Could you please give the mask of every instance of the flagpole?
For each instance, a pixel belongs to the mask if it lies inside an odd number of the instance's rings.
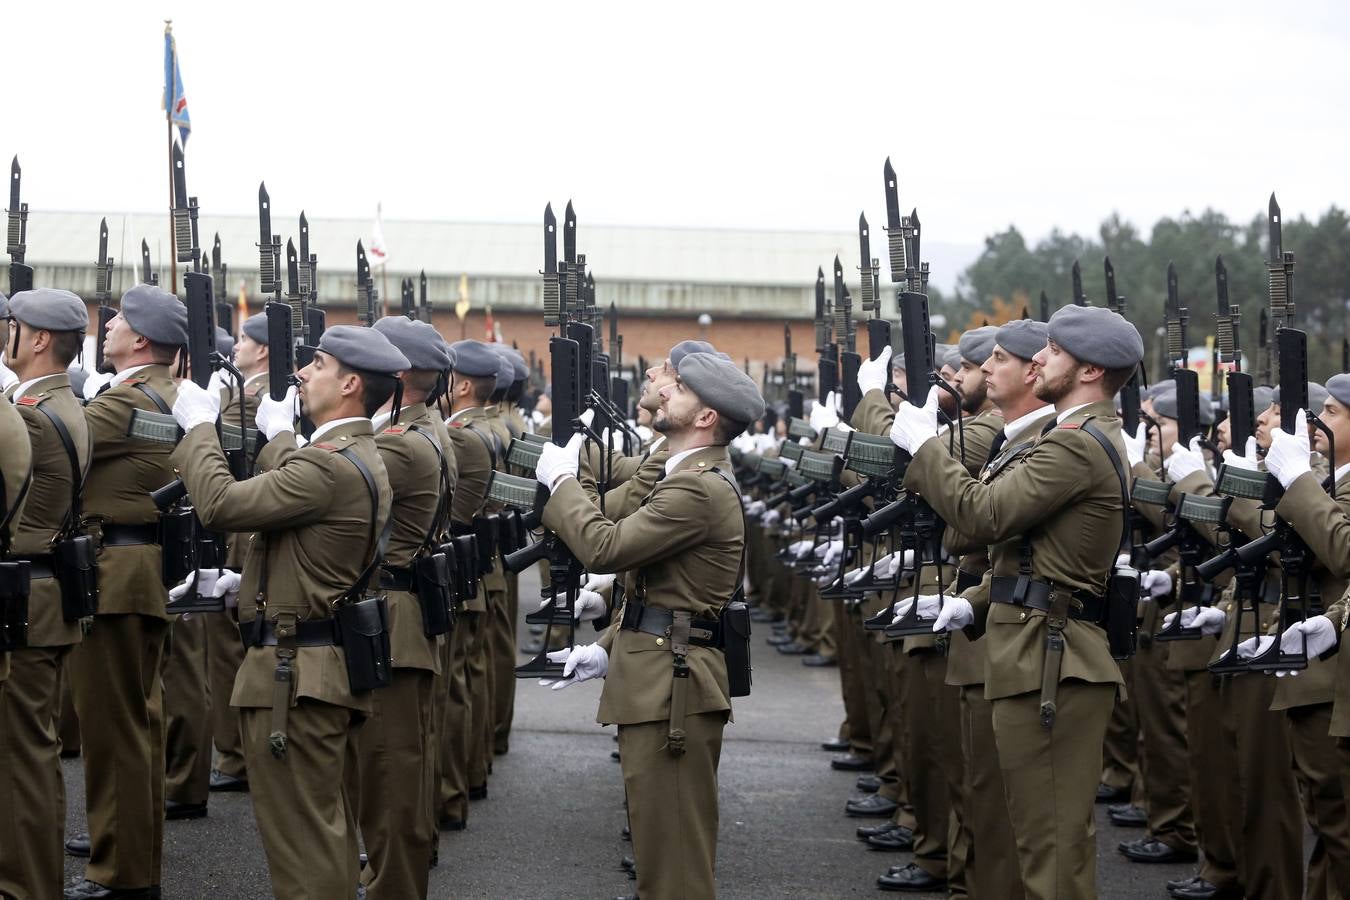
[[[172,150],[173,146],[173,95],[174,88],[172,81],[177,65],[172,65],[166,69],[166,77],[170,81],[165,87],[165,104],[167,133],[169,204],[169,231],[171,247],[171,291],[176,295],[178,290],[176,248],[173,217],[174,199],[174,171]],[[166,36],[171,34],[171,20],[166,20]],[[176,63],[176,47],[172,43],[172,62]]]

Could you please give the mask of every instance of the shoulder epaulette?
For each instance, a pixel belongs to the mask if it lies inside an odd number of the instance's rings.
[[[457,421],[449,423],[448,427],[452,428],[459,429],[464,427],[463,421]]]
[[[1064,429],[1075,430],[1080,428],[1081,423],[1064,423],[1058,426],[1060,429]]]
[[[399,425],[397,426],[391,426],[384,429],[382,433],[387,434],[402,434],[408,429],[404,426]]]
[[[331,452],[337,452],[340,448],[335,445],[324,442],[310,444],[311,446]]]
[[[27,395],[17,400],[17,405],[24,406],[36,406],[46,399],[46,395],[40,396]]]

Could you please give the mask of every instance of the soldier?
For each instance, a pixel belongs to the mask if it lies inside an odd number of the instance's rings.
[[[68,900],[151,896],[158,892],[165,802],[164,726],[162,684],[163,656],[168,625],[157,512],[149,493],[175,480],[168,446],[127,437],[133,409],[167,412],[177,395],[170,368],[187,337],[187,310],[176,297],[152,285],[140,284],[123,294],[120,312],[107,325],[104,355],[115,374],[83,411],[95,449],[84,495],[84,515],[100,525],[102,552],[99,559],[100,593],[97,612],[80,646],[70,655],[69,670],[76,711],[82,723],[89,857],[85,880],[65,891]],[[73,852],[84,849],[79,836],[70,842]]]
[[[731,712],[725,663],[716,646],[720,609],[738,587],[744,566],[744,529],[725,445],[763,412],[763,401],[753,381],[728,360],[706,353],[694,353],[680,361],[677,382],[664,388],[655,426],[665,435],[671,452],[664,476],[635,513],[617,522],[608,521],[577,482],[580,436],[564,447],[545,445],[536,475],[553,493],[542,518],[589,570],[633,572],[624,612],[596,643],[551,653],[549,658],[566,662],[557,688],[607,674],[597,721],[617,724],[637,872],[637,894],[645,899],[713,897],[717,815],[716,773],[724,726]],[[611,649],[615,668],[608,672]]]
[[[1102,740],[1121,678],[1101,627],[1106,581],[1123,536],[1125,480],[1123,457],[1112,399],[1143,357],[1143,345],[1136,329],[1117,314],[1101,308],[1069,306],[1059,310],[1049,322],[1047,346],[1035,355],[1038,397],[1056,406],[1057,418],[1030,450],[986,484],[976,481],[938,441],[936,388],[922,407],[902,403],[891,432],[892,441],[912,455],[905,486],[920,493],[946,522],[959,523],[966,537],[990,543],[991,575],[959,597],[919,597],[919,613],[934,620],[934,631],[983,624],[988,646],[985,694],[992,701],[994,732],[1027,897],[1095,897],[1093,801],[1101,765]]]
[[[22,512],[32,474],[32,449],[22,418],[8,398],[0,391],[0,488],[3,492],[0,496],[0,562],[10,561],[10,547],[16,523]],[[0,648],[0,696],[5,692],[10,669],[10,653]],[[17,603],[19,599],[0,594],[0,612],[4,613],[4,620],[8,621],[11,604]],[[0,292],[0,318],[7,318],[7,298]],[[9,634],[0,629],[5,641],[0,647],[7,646]]]
[[[248,787],[247,769],[240,744],[239,711],[228,703],[235,679],[244,658],[244,649],[239,637],[236,611],[227,610],[225,614],[204,616],[211,701],[211,733],[216,755],[210,776],[209,790],[221,792],[246,792]],[[257,313],[244,320],[239,339],[234,348],[234,363],[245,379],[241,396],[232,391],[221,412],[221,422],[253,427],[260,397],[269,392],[269,356],[266,313]],[[215,588],[222,591],[236,586],[252,534],[229,535],[225,567],[234,577],[222,576]]]
[[[66,616],[52,556],[53,544],[70,536],[78,526],[78,500],[93,448],[80,405],[72,392],[66,369],[79,353],[88,321],[86,306],[76,295],[62,290],[41,289],[17,293],[12,299],[5,351],[8,368],[0,363],[0,382],[22,417],[32,449],[32,476],[22,517],[13,521],[12,553],[31,562],[27,646],[12,651],[10,676],[0,696],[0,757],[8,761],[0,770],[0,795],[10,799],[7,813],[0,817],[0,893],[22,897],[55,896],[63,881],[63,840],[65,808],[57,729],[65,658],[81,638],[80,619]]]
[[[233,479],[213,426],[218,416],[218,396],[184,381],[173,413],[186,434],[174,455],[202,523],[209,529],[260,533],[249,547],[239,594],[244,598],[240,630],[247,647],[230,702],[239,709],[253,805],[277,898],[331,898],[353,894],[359,875],[357,844],[345,783],[355,729],[373,709],[369,688],[389,666],[365,640],[355,652],[357,630],[340,629],[342,611],[357,606],[378,556],[378,545],[389,516],[391,492],[369,419],[389,398],[409,361],[381,334],[368,328],[337,326],[326,330],[312,363],[299,372],[301,408],[316,427],[308,446],[297,448],[293,392],[280,402],[267,397],[259,403],[256,424],[268,443],[258,457],[259,474],[241,483]]]

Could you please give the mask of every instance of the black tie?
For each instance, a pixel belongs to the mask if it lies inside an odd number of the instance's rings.
[[[985,463],[986,467],[990,466],[997,457],[1000,451],[1007,441],[1007,434],[1006,429],[1000,431],[993,440]]]
[[[1058,417],[1052,417],[1041,430],[1040,435],[1044,436],[1058,426]]]

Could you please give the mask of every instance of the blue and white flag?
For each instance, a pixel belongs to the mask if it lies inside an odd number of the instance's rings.
[[[171,31],[171,26],[166,26],[165,35],[165,58],[164,65],[165,73],[164,106],[168,120],[179,128],[182,145],[186,145],[191,126],[187,103],[177,56],[175,41]]]

